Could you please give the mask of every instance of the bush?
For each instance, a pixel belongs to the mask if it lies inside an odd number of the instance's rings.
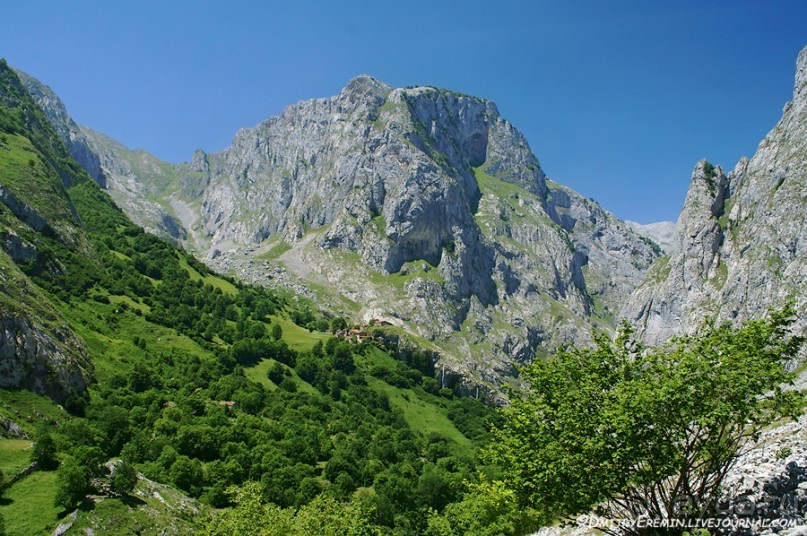
[[[594,348],[561,350],[553,358],[525,367],[521,376],[530,386],[529,392],[512,398],[505,425],[496,431],[488,456],[503,468],[505,478],[523,506],[531,506],[552,517],[574,516],[599,503],[602,513],[614,519],[643,517],[695,521],[714,516],[724,473],[763,428],[781,417],[801,413],[802,394],[779,388],[793,377],[784,366],[797,355],[803,339],[787,335],[795,313],[790,306],[764,320],[751,321],[741,328],[710,326],[701,334],[674,339],[662,348],[645,348],[634,341],[625,325],[615,342],[604,336],[596,336]]]
[[[33,447],[31,461],[37,464],[40,469],[45,470],[52,470],[57,468],[59,464],[56,454],[56,446],[54,441],[50,434],[45,430],[40,430],[37,434]]]
[[[82,503],[91,489],[88,471],[72,458],[68,458],[59,468],[57,472],[57,488],[54,500],[54,505],[70,510]]]
[[[110,479],[110,487],[116,494],[125,495],[132,491],[137,482],[137,473],[133,466],[128,463],[124,460],[121,460],[115,467]]]

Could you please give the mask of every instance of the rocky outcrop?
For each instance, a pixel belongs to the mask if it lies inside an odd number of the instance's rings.
[[[50,87],[46,86],[33,77],[19,70],[14,70],[31,96],[43,111],[58,135],[65,143],[72,157],[91,177],[101,188],[106,188],[106,177],[97,154],[90,146],[90,141],[67,112],[63,103]]]
[[[749,536],[755,534],[804,534],[807,530],[807,445],[804,440],[807,435],[807,416],[803,416],[796,421],[787,423],[765,432],[754,447],[742,455],[727,476],[723,486],[724,494],[721,507],[729,518],[744,522],[726,533],[732,536]]]
[[[182,245],[187,237],[187,232],[179,220],[173,215],[170,205],[164,207],[159,204],[166,187],[178,179],[174,165],[163,161],[142,150],[130,150],[114,140],[89,128],[81,126],[80,131],[86,141],[86,146],[97,158],[105,179],[107,192],[132,220],[147,231]]]
[[[24,388],[53,399],[58,402],[64,402],[71,393],[82,394],[92,376],[92,366],[85,344],[73,331],[48,300],[16,267],[4,252],[0,252],[0,388]]]
[[[66,326],[54,329],[52,333],[48,333],[15,311],[0,309],[0,387],[9,388],[23,388],[42,395],[48,396],[58,402],[64,402],[71,392],[82,393],[86,388],[85,380],[79,368],[73,366],[72,360],[78,355],[88,361],[86,351],[78,340]]]
[[[0,437],[3,437],[17,439],[28,439],[28,436],[20,426],[10,419],[4,417],[0,417]]]
[[[779,307],[787,300],[795,300],[798,314],[797,332],[804,333],[807,328],[807,250],[807,157],[807,47],[799,55],[793,100],[785,106],[781,120],[760,144],[752,159],[743,158],[730,173],[701,160],[696,167],[677,227],[675,251],[656,262],[623,310],[623,314],[637,324],[645,339],[651,342],[659,342],[676,333],[691,332],[699,327],[705,318],[716,317],[718,321],[739,321],[762,316],[771,307]]]
[[[68,151],[59,139],[48,120],[25,91],[17,75],[0,59],[0,110],[6,125],[11,109],[24,120],[13,122],[15,128],[2,136],[6,140],[0,153],[0,250],[0,388],[24,388],[64,403],[71,394],[82,395],[92,375],[92,366],[85,345],[50,301],[22,271],[17,263],[34,273],[48,270],[63,274],[67,268],[54,254],[56,249],[66,248],[91,264],[90,249],[74,207],[64,188],[89,180],[69,160]],[[28,160],[28,166],[14,165],[21,160]]]
[[[254,128],[240,131],[229,148],[218,154],[197,153],[192,163],[180,167],[180,191],[173,195],[193,211],[193,195],[202,195],[198,210],[183,221],[203,237],[193,243],[214,267],[260,282],[292,281],[295,288],[314,285],[314,296],[344,310],[344,298],[357,305],[359,317],[385,319],[437,345],[451,365],[468,377],[495,383],[518,363],[563,342],[581,342],[589,337],[592,317],[603,329],[609,326],[618,303],[628,295],[657,255],[654,247],[596,204],[548,180],[523,136],[499,114],[493,102],[430,87],[395,89],[365,75],[352,80],[338,96],[299,103]]]
[[[710,519],[714,522],[720,522],[722,527],[717,533],[727,536],[748,536],[778,534],[785,536],[800,536],[807,533],[807,445],[804,440],[807,435],[807,416],[802,415],[798,420],[773,427],[762,434],[758,440],[739,456],[724,478],[721,497],[715,504],[701,506],[717,510]],[[602,533],[601,529],[614,528],[615,524],[596,515],[581,515],[576,521],[563,526],[545,527],[536,532],[536,536],[591,536]]]
[[[501,116],[493,102],[431,87],[395,89],[367,75],[354,78],[336,97],[300,102],[253,128],[238,131],[230,147],[215,155],[197,151],[190,163],[173,166],[140,151],[132,151],[101,134],[81,127],[82,141],[97,158],[111,196],[137,224],[188,247],[218,270],[235,273],[252,283],[281,284],[312,297],[328,309],[358,319],[383,318],[442,351],[444,365],[476,381],[497,384],[519,364],[559,344],[587,341],[592,327],[611,329],[619,303],[633,290],[659,252],[656,247],[593,202],[546,179],[539,162],[518,130]],[[39,100],[65,132],[72,132],[63,105],[50,95]]]

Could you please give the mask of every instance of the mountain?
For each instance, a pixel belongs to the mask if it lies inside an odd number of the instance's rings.
[[[50,296],[42,292],[20,267],[34,275],[67,269],[53,252],[69,250],[85,255],[88,263],[94,262],[87,240],[66,189],[81,181],[85,173],[73,162],[48,121],[4,62],[0,63],[0,205],[0,387],[25,388],[64,403],[70,396],[81,396],[92,376],[92,366],[86,346],[54,305]]]
[[[431,87],[395,89],[367,75],[354,78],[336,97],[300,102],[257,126],[239,131],[229,148],[211,155],[198,150],[191,162],[172,166],[140,151],[130,151],[107,137],[82,127],[88,149],[98,155],[110,194],[134,221],[159,234],[172,237],[215,268],[251,282],[287,286],[315,299],[331,311],[357,321],[382,320],[397,326],[441,354],[441,365],[477,383],[496,384],[513,373],[513,367],[562,343],[587,341],[592,327],[611,329],[617,310],[661,252],[652,241],[642,237],[591,200],[547,179],[524,137],[500,115],[493,102]]]
[[[19,70],[15,71],[28,93],[43,111],[68,149],[71,156],[93,179],[101,188],[105,189],[120,207],[139,225],[148,231],[177,243],[185,240],[186,232],[174,217],[161,208],[155,200],[166,187],[166,183],[176,180],[177,175],[172,164],[162,161],[142,150],[130,150],[114,140],[87,127],[78,125],[67,112],[64,104],[52,90],[35,78]]]
[[[195,152],[192,161],[174,166],[139,150],[133,151],[87,127],[77,127],[83,144],[75,154],[97,154],[108,192],[135,222],[182,245],[216,269],[253,283],[285,287],[313,299],[332,314],[356,321],[384,320],[440,355],[440,366],[465,377],[471,385],[498,385],[518,364],[542,356],[559,344],[588,342],[592,328],[610,330],[620,316],[630,318],[649,341],[660,342],[675,333],[692,331],[708,317],[724,320],[753,318],[790,297],[804,310],[804,254],[799,250],[804,227],[804,100],[804,52],[799,56],[794,99],[752,159],[743,159],[730,174],[703,160],[696,167],[680,220],[644,226],[619,220],[592,201],[548,179],[522,135],[499,114],[493,102],[432,87],[393,88],[367,75],[354,78],[337,96],[298,103],[257,126],[239,131],[230,147],[218,153]],[[57,98],[49,97],[39,103],[55,110],[47,116],[64,124],[59,133],[76,131]]]
[[[4,534],[44,534],[68,530],[120,534],[150,531],[166,534],[196,534],[217,523],[225,524],[233,499],[227,491],[234,486],[256,491],[280,517],[306,527],[294,533],[309,534],[338,523],[329,516],[344,511],[356,533],[423,534],[427,521],[423,513],[462,500],[466,482],[478,482],[477,453],[499,416],[480,400],[458,396],[457,378],[435,371],[431,353],[408,346],[380,327],[366,327],[347,338],[325,332],[332,323],[302,296],[249,285],[216,274],[185,251],[135,225],[70,155],[67,146],[12,70],[0,60],[0,453],[1,490],[0,521]],[[107,188],[116,180],[103,169]],[[220,533],[245,533],[223,528]]]
[[[720,321],[741,321],[762,316],[769,307],[779,307],[787,300],[794,299],[799,316],[798,329],[803,333],[807,326],[807,159],[807,47],[798,56],[793,99],[785,106],[780,120],[764,139],[751,159],[743,158],[728,175],[718,166],[702,160],[696,165],[676,230],[674,250],[654,264],[645,280],[635,291],[623,310],[626,317],[637,325],[648,341],[658,343],[677,333],[691,332],[701,326],[705,319],[715,317]]]
[[[625,223],[641,236],[643,236],[658,244],[665,254],[670,254],[674,251],[676,244],[675,239],[676,223],[669,221],[658,222],[649,224],[642,224],[635,222],[626,220]]]

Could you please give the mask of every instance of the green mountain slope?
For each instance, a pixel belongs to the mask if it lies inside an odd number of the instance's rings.
[[[135,488],[112,493],[116,477],[103,462],[120,457],[154,482],[166,483],[209,506],[228,509],[232,500],[227,488],[254,482],[264,500],[285,508],[351,503],[365,526],[407,534],[423,532],[428,508],[440,510],[464,495],[463,481],[477,479],[476,449],[486,438],[492,411],[476,400],[455,398],[449,379],[435,377],[432,354],[403,346],[382,327],[362,329],[360,343],[334,338],[324,330],[344,322],[323,317],[303,298],[223,279],[183,251],[135,226],[103,191],[67,156],[67,150],[5,62],[0,63],[0,313],[5,328],[0,353],[3,383],[0,392],[0,418],[15,423],[39,445],[53,444],[56,451],[41,459],[40,469],[62,464],[56,472],[40,470],[4,489],[0,510],[10,533],[51,533],[58,521],[79,505],[77,526],[123,534],[140,531],[153,500],[141,497],[146,482],[141,479]],[[192,532],[207,524],[208,506],[175,511],[182,522],[163,511],[153,522],[169,532]],[[27,526],[32,508],[41,512],[36,527]],[[68,482],[82,486],[72,496],[64,492]],[[0,449],[16,445],[0,439]]]

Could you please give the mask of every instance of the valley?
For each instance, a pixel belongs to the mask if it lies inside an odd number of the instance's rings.
[[[229,148],[217,153],[196,152],[189,163],[171,164],[75,123],[58,97],[39,81],[0,62],[0,427],[0,525],[8,534],[139,533],[158,529],[165,534],[309,534],[326,526],[333,534],[526,534],[649,485],[663,487],[676,473],[680,447],[705,430],[727,432],[736,450],[706,458],[722,470],[755,434],[804,413],[804,392],[779,385],[803,385],[807,274],[804,251],[807,48],[799,54],[793,100],[752,158],[745,158],[729,173],[703,159],[696,164],[681,217],[676,225],[641,226],[621,221],[593,200],[547,178],[524,136],[487,100],[429,86],[394,88],[366,74],[355,78],[336,96],[299,102],[252,128],[240,129]],[[803,451],[787,442],[770,470],[786,462],[803,469]],[[528,454],[539,449],[546,460],[571,445],[574,457],[547,468]],[[649,451],[670,465],[640,475]],[[666,436],[653,424],[661,420],[687,433]],[[682,406],[680,416],[656,406],[667,397]],[[582,492],[571,484],[595,477],[601,487]],[[570,430],[553,427],[579,407]],[[714,405],[689,396],[699,384]]]

